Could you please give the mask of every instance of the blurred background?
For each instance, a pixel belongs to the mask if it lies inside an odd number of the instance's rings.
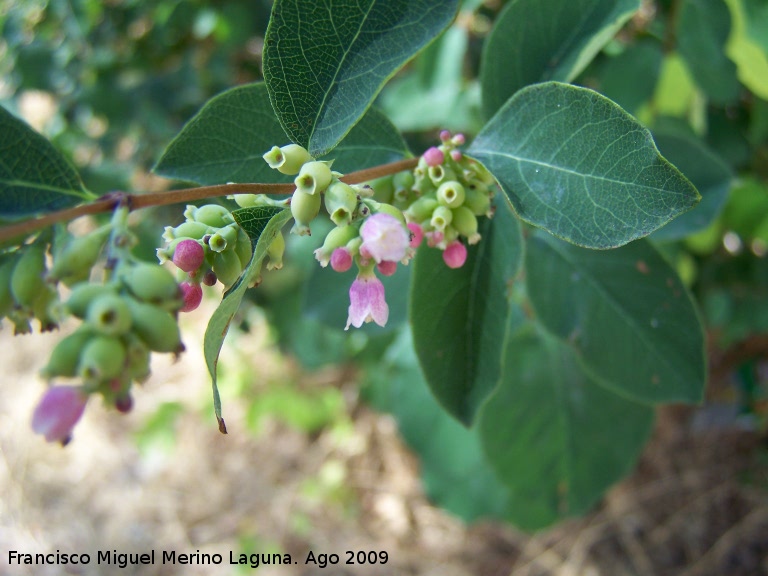
[[[222,351],[220,388],[229,436],[218,433],[202,349],[203,332],[220,295],[211,290],[200,309],[182,318],[186,352],[178,362],[154,355],[151,379],[136,392],[134,412],[122,417],[92,402],[67,449],[47,444],[29,430],[30,415],[46,384],[37,375],[59,334],[13,336],[7,325],[0,333],[0,574],[115,574],[115,567],[9,567],[7,552],[145,552],[151,549],[222,554],[222,566],[128,566],[120,574],[247,574],[254,569],[228,565],[229,553],[289,553],[297,565],[259,567],[263,575],[360,574],[383,575],[768,575],[768,361],[768,101],[737,81],[733,94],[715,94],[674,44],[674,19],[681,1],[648,2],[575,82],[607,94],[653,129],[662,151],[686,137],[705,160],[680,169],[711,192],[717,217],[700,234],[666,243],[663,248],[699,301],[708,329],[711,364],[707,402],[701,408],[670,406],[660,409],[654,434],[632,476],[613,488],[591,514],[532,535],[496,518],[483,499],[484,485],[472,465],[475,441],[437,407],[421,378],[405,327],[408,274],[402,269],[387,287],[392,318],[387,330],[371,327],[345,334],[347,277],[330,285],[311,258],[312,244],[289,238],[285,269],[253,291]],[[90,191],[161,191],[175,184],[150,174],[166,145],[210,97],[235,85],[261,80],[261,49],[272,2],[265,0],[109,0],[0,0],[0,102],[50,139],[76,165]],[[466,0],[455,24],[387,85],[376,102],[405,135],[414,154],[432,144],[440,128],[475,134],[482,124],[478,71],[483,43],[505,2]],[[139,251],[151,261],[163,227],[183,220],[179,206],[141,211],[134,221],[143,239]],[[346,551],[387,552],[387,564],[345,566]],[[303,564],[309,551],[340,555],[340,565],[324,568]],[[768,11],[756,9],[747,20],[768,34]],[[697,170],[708,163],[719,168],[703,175]]]

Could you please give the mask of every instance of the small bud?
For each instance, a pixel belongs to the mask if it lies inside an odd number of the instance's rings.
[[[134,331],[151,350],[158,352],[173,352],[177,353],[183,350],[179,328],[176,319],[167,311],[157,306],[129,298],[128,303],[131,314]]]
[[[98,335],[88,341],[81,353],[78,366],[78,373],[84,380],[102,382],[119,376],[123,371],[126,358],[126,348],[120,339],[112,336]]]
[[[295,220],[295,224],[291,230],[291,233],[302,236],[311,234],[309,225],[319,213],[322,198],[320,194],[309,194],[297,189],[293,194],[290,205],[292,214]]]
[[[34,411],[32,419],[32,429],[37,433],[45,436],[46,441],[51,442],[57,441],[65,444],[70,440],[73,428],[82,416],[88,398],[78,387],[66,386],[56,386],[48,389]]]
[[[480,241],[481,237],[478,231],[478,225],[477,218],[470,209],[465,206],[461,206],[453,210],[452,226],[462,235],[466,237],[470,245],[473,245]]]
[[[462,159],[462,152],[456,149],[454,149],[450,151],[450,155],[453,161],[458,162]]]
[[[197,208],[192,211],[193,219],[198,222],[214,228],[221,228],[234,223],[234,219],[228,209],[220,205],[214,204],[208,204]]]
[[[439,135],[440,139],[442,142],[446,142],[451,139],[451,135],[450,131],[446,130],[442,130]]]
[[[460,146],[464,144],[465,142],[465,138],[464,134],[460,133],[455,134],[452,139],[451,137],[451,142],[455,145]]]
[[[440,185],[437,191],[436,196],[439,203],[450,208],[456,208],[462,205],[465,200],[465,189],[458,181],[450,180],[452,181],[447,181]]]
[[[237,254],[233,251],[223,251],[225,252],[216,253],[213,260],[213,270],[220,282],[227,288],[235,283],[242,273],[243,267]]]
[[[184,239],[175,246],[173,257],[173,263],[180,269],[186,272],[192,272],[200,268],[204,262],[205,256],[205,250],[198,241],[190,239]]]
[[[467,257],[467,249],[465,245],[458,241],[452,241],[443,252],[443,257],[444,261],[449,268],[456,269],[462,267],[466,261]]]
[[[198,308],[202,300],[203,294],[201,286],[198,284],[186,282],[183,282],[179,285],[181,290],[183,299],[183,304],[179,311],[180,312],[191,312]]]
[[[133,406],[133,398],[129,392],[125,392],[115,397],[115,407],[120,413],[127,414],[132,410]]]
[[[95,330],[103,334],[110,335],[120,335],[128,332],[131,326],[131,318],[129,309],[124,299],[118,295],[113,293],[109,293],[100,296],[89,305],[86,315],[87,322]]]
[[[325,207],[332,221],[338,226],[346,225],[350,223],[358,203],[358,196],[354,189],[349,185],[336,179],[326,190],[324,199]]]
[[[422,227],[418,224],[414,222],[407,223],[407,226],[411,233],[411,237],[409,246],[412,248],[418,248],[423,240],[424,234]]]
[[[283,266],[283,257],[285,250],[285,240],[281,231],[279,231],[274,239],[269,246],[267,252],[267,256],[269,260],[266,265],[267,270],[281,269]]]
[[[314,251],[315,258],[319,261],[322,267],[326,267],[330,260],[335,249],[345,246],[349,242],[354,238],[359,237],[359,229],[355,226],[345,226],[334,228],[328,233],[322,246]]]
[[[45,288],[44,274],[45,270],[45,257],[46,249],[44,244],[34,244],[22,248],[23,252],[15,266],[11,278],[11,291],[15,300],[19,305],[31,308],[35,301]]]
[[[173,274],[166,269],[156,264],[139,263],[130,267],[123,277],[123,281],[129,290],[140,300],[159,303],[179,299],[179,289]]]
[[[434,209],[430,222],[431,226],[437,230],[442,231],[451,223],[453,214],[449,208],[441,205]]]
[[[212,270],[207,270],[204,275],[201,282],[207,286],[213,286],[217,283],[218,279],[216,275]]]
[[[262,156],[271,168],[276,169],[282,173],[288,175],[293,175],[298,173],[301,168],[305,163],[310,162],[312,158],[306,149],[299,145],[295,144],[291,144],[281,147],[274,146],[271,150]]]
[[[377,264],[377,268],[380,273],[385,276],[392,276],[396,271],[397,266],[397,262],[389,261],[383,261]]]
[[[330,259],[331,266],[334,271],[342,273],[347,271],[351,268],[353,261],[352,256],[346,247],[335,248]]]
[[[298,174],[294,181],[297,189],[306,194],[311,195],[315,195],[324,192],[331,182],[333,178],[329,164],[323,161],[312,161],[304,164]]]
[[[434,167],[439,165],[443,163],[445,158],[443,151],[435,147],[431,147],[425,151],[422,157],[426,163],[430,167]]]

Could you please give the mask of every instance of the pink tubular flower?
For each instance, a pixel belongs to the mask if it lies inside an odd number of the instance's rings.
[[[359,274],[349,289],[350,303],[347,324],[344,330],[348,330],[351,325],[357,328],[361,327],[363,323],[373,321],[380,326],[385,326],[388,319],[389,309],[385,299],[385,293],[383,283],[371,272]]]
[[[73,428],[82,416],[87,400],[87,396],[83,394],[80,388],[72,386],[55,386],[48,389],[35,409],[32,420],[32,428],[36,433],[43,434],[48,442],[58,441],[65,445],[70,439]]]
[[[363,242],[360,248],[361,255],[372,258],[378,263],[385,261],[401,261],[406,255],[406,250],[410,243],[410,236],[401,222],[392,215],[384,213],[376,213],[366,219],[361,228],[360,232]]]
[[[444,152],[439,149],[435,147],[431,147],[425,151],[423,155],[424,160],[428,166],[433,167],[437,166],[442,164],[445,158]]]
[[[179,311],[182,312],[191,312],[198,308],[202,300],[203,293],[200,284],[186,282],[182,282],[179,286],[183,296],[183,304]]]
[[[334,250],[331,256],[330,263],[333,270],[337,272],[345,272],[351,268],[353,261],[351,254],[345,247],[341,247]]]
[[[448,267],[455,269],[463,266],[467,258],[467,249],[465,245],[457,240],[448,245],[443,252],[443,257],[444,261]]]
[[[421,243],[424,237],[424,233],[422,227],[418,224],[414,222],[409,222],[407,226],[411,233],[410,248],[417,248]]]
[[[173,262],[177,267],[186,272],[192,272],[200,268],[204,260],[205,254],[203,247],[196,240],[190,239],[181,240],[176,246],[173,256]]]

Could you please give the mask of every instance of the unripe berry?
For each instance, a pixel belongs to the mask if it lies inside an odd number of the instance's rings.
[[[319,213],[321,202],[321,194],[309,194],[302,191],[297,188],[292,197],[290,206],[292,214],[295,220],[291,233],[301,236],[306,235],[311,235],[309,225]]]
[[[445,206],[438,206],[433,212],[430,222],[431,226],[437,230],[443,231],[451,222],[453,216],[451,210]]]
[[[403,190],[410,191],[413,186],[415,181],[413,173],[410,171],[403,171],[393,175],[392,180],[395,191],[399,190]]]
[[[223,251],[225,252],[216,253],[213,260],[213,270],[220,282],[227,288],[235,283],[243,271],[243,267],[237,254],[233,251]]]
[[[15,265],[11,278],[11,291],[16,302],[21,306],[32,307],[35,301],[45,288],[45,282],[43,278],[45,271],[45,246],[41,244],[34,244],[22,249],[23,253]]]
[[[11,289],[11,279],[16,262],[15,257],[9,257],[0,264],[0,318],[6,316],[13,308],[15,303]]]
[[[89,340],[93,337],[93,333],[86,329],[81,328],[59,341],[52,351],[47,364],[41,371],[41,375],[45,378],[64,377],[72,377],[76,376],[81,354]]]
[[[198,308],[202,300],[203,293],[200,284],[186,282],[182,282],[179,286],[182,292],[183,302],[182,306],[178,312],[191,312]]]
[[[294,181],[298,190],[310,195],[315,195],[324,192],[331,182],[333,178],[329,163],[322,161],[314,161],[305,163],[302,167]]]
[[[332,221],[338,226],[346,225],[350,223],[354,212],[358,203],[358,196],[355,190],[349,185],[336,179],[326,190],[324,199],[325,207]]]
[[[458,181],[450,180],[452,181],[447,181],[440,185],[437,191],[436,196],[439,203],[450,208],[456,208],[462,205],[465,200],[465,189]]]
[[[320,262],[321,266],[326,267],[332,257],[334,250],[344,246],[354,238],[359,237],[359,229],[355,226],[344,226],[334,228],[328,233],[322,246],[314,251],[315,258]]]
[[[46,284],[32,306],[31,310],[33,315],[40,322],[40,330],[43,332],[52,330],[58,328],[57,313],[53,306],[58,302],[58,293],[56,289],[50,285]]]
[[[82,351],[78,366],[78,373],[84,380],[102,382],[119,376],[123,371],[126,358],[126,349],[119,337],[100,335],[90,339]]]
[[[123,334],[129,331],[131,326],[131,318],[129,309],[124,299],[116,294],[113,293],[101,295],[89,305],[86,315],[86,319],[89,325],[99,332],[109,335],[118,335]]]
[[[216,233],[209,236],[208,245],[213,252],[221,252],[234,245],[237,240],[237,237],[239,228],[236,224],[220,228]]]
[[[283,267],[283,257],[285,250],[285,240],[283,234],[279,231],[275,238],[269,246],[267,252],[267,256],[269,260],[266,265],[267,270],[280,269]]]
[[[69,286],[79,281],[86,280],[90,275],[91,270],[95,264],[110,232],[110,228],[106,227],[95,231],[85,236],[73,238],[62,250],[55,255],[54,262],[50,274],[51,278],[62,281]]]
[[[477,218],[470,209],[465,206],[461,206],[453,210],[452,225],[459,233],[467,238],[470,245],[476,244],[481,238],[478,232],[478,225]]]
[[[172,273],[157,264],[139,263],[130,267],[123,278],[124,283],[135,296],[142,300],[152,302],[165,302],[178,299],[180,295],[177,283]]]
[[[74,286],[68,300],[65,305],[70,314],[82,319],[85,317],[92,302],[103,295],[116,295],[116,286],[109,284],[97,284],[84,282]]]
[[[234,200],[240,208],[247,208],[256,206],[258,201],[257,202],[258,195],[254,194],[236,194],[232,196]]]
[[[203,263],[205,256],[205,251],[201,244],[195,240],[189,239],[184,239],[175,246],[173,257],[173,262],[177,267],[186,272],[192,272],[200,268]]]
[[[201,222],[193,221],[187,221],[172,229],[171,233],[172,239],[181,238],[201,239],[208,233],[211,228],[212,227]]]
[[[369,182],[369,184],[375,192],[373,197],[376,201],[384,203],[392,203],[394,191],[395,189],[393,176],[390,175],[379,178]]]
[[[486,185],[481,183],[474,183],[465,189],[466,195],[464,204],[477,216],[486,215],[490,213],[491,208],[490,191]]]
[[[246,232],[241,227],[238,232],[237,240],[235,246],[235,251],[240,261],[241,266],[244,270],[250,262],[253,252],[252,241]]]
[[[262,156],[271,168],[276,169],[282,173],[288,175],[293,175],[298,173],[303,164],[310,162],[312,158],[306,149],[299,145],[295,144],[291,144],[281,147],[274,146],[271,150]]]
[[[438,186],[445,182],[457,179],[457,177],[454,171],[442,165],[438,165],[429,167],[427,172],[430,179],[434,186]]]
[[[421,222],[431,217],[432,213],[438,205],[438,201],[434,198],[430,197],[422,197],[415,201],[405,212],[406,218],[410,221]]]
[[[405,226],[406,224],[406,220],[404,214],[401,210],[390,204],[370,200],[366,201],[372,209],[373,213],[381,213],[388,214],[398,219],[399,222]]]
[[[211,227],[218,228],[224,227],[230,224],[234,223],[234,219],[228,209],[220,205],[214,204],[208,204],[190,210],[190,206],[185,214],[191,213],[192,217],[195,221]]]
[[[140,382],[145,381],[150,375],[150,351],[148,347],[141,338],[134,334],[130,334],[127,338],[126,353],[126,375],[128,379]]]
[[[142,302],[129,298],[128,303],[131,314],[134,331],[151,350],[158,352],[173,352],[178,353],[183,350],[179,328],[176,319],[168,312],[160,307]]]

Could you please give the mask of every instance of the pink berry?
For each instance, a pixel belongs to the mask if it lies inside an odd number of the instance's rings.
[[[433,167],[437,166],[442,164],[445,158],[443,151],[435,147],[431,147],[425,151],[423,155],[424,160],[428,166]]]
[[[190,312],[198,308],[202,300],[202,289],[200,285],[187,282],[182,282],[179,286],[182,292],[183,298],[183,304],[179,312]]]
[[[443,258],[447,266],[453,269],[460,268],[466,262],[467,256],[467,249],[464,244],[457,240],[448,245],[443,252]]]
[[[417,248],[421,243],[424,237],[424,233],[422,227],[418,224],[414,222],[407,223],[407,226],[411,233],[410,248]]]
[[[332,269],[337,272],[346,272],[351,268],[353,261],[352,257],[348,250],[342,246],[333,251],[330,261]]]
[[[173,262],[177,267],[186,272],[192,272],[200,268],[204,260],[205,255],[203,247],[196,240],[190,239],[186,239],[179,242],[176,246],[173,257]]]
[[[382,275],[387,276],[392,276],[396,272],[397,266],[397,262],[391,261],[383,261],[377,264],[377,268]]]

